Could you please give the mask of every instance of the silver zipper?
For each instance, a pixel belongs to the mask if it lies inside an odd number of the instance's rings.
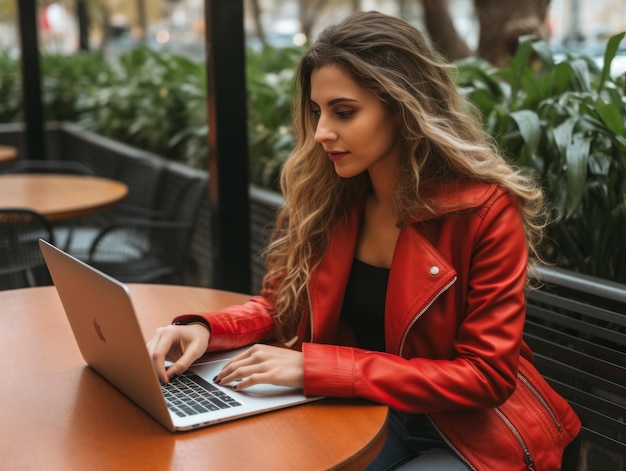
[[[515,427],[499,408],[494,408],[494,410],[498,416],[502,419],[505,424],[510,430],[519,442],[522,449],[527,467],[528,470],[534,470],[534,461],[530,452],[523,438]]]
[[[455,275],[452,280],[446,285],[434,296],[432,298],[423,309],[419,312],[417,314],[409,324],[405,330],[401,341],[398,355],[402,357],[402,352],[407,336],[409,332],[412,327],[417,321],[430,307],[436,300],[439,297],[453,285],[457,279]]]
[[[528,470],[533,471],[535,470],[534,464],[534,460],[524,440],[515,427],[499,408],[494,408],[495,413],[497,414],[517,439],[522,449],[523,455]],[[439,433],[442,438],[457,456],[460,459],[472,470],[476,470],[463,455],[450,441],[434,422],[427,414],[427,416],[433,426]]]
[[[551,417],[553,421],[559,432],[562,432],[562,427],[555,414],[551,407],[548,404],[543,397],[523,374],[518,372],[518,377],[527,387],[533,394],[536,398],[542,405]]]

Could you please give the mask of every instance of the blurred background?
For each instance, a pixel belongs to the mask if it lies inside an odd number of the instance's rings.
[[[249,46],[257,49],[267,44],[277,47],[301,45],[329,23],[351,11],[374,9],[405,18],[417,26],[432,32],[428,12],[433,12],[441,32],[442,17],[448,14],[459,36],[472,52],[478,48],[480,31],[489,25],[488,18],[482,19],[480,10],[498,9],[503,12],[519,11],[517,25],[510,25],[509,29],[537,28],[533,23],[531,11],[547,8],[544,20],[544,35],[557,52],[579,51],[591,54],[600,54],[608,37],[626,29],[626,0],[600,0],[504,1],[496,2],[464,0],[433,1],[425,0],[245,0],[245,29]],[[138,44],[145,44],[152,48],[180,53],[195,58],[202,58],[204,53],[204,0],[39,0],[40,36],[42,51],[67,54],[82,50],[98,50],[110,55],[116,55]],[[0,0],[0,48],[19,55],[15,0]],[[491,28],[499,28],[504,24],[491,20]]]

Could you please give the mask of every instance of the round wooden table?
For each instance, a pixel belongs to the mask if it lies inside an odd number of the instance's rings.
[[[0,435],[0,453],[3,469],[92,470],[135,469],[166,470],[193,470],[197,469],[251,471],[336,470],[362,470],[375,458],[385,442],[387,426],[387,407],[362,400],[325,399],[184,433],[170,433],[84,364],[54,286],[0,291],[0,343],[3,353],[2,380],[0,384],[0,399],[4,405]],[[158,326],[168,324],[175,314],[212,310],[246,301],[250,296],[211,289],[164,285],[130,284],[130,290],[140,326],[147,340]],[[93,303],[106,303],[105,299],[94,299]]]
[[[51,221],[73,218],[108,208],[115,205],[127,195],[128,189],[126,185],[118,181],[92,176],[52,174],[5,174],[0,176],[0,208],[26,208],[39,212]]]
[[[16,148],[12,146],[2,145],[0,145],[0,163],[10,162],[16,159],[18,153]]]

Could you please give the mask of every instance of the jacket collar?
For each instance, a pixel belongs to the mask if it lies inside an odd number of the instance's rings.
[[[482,182],[444,182],[437,185],[432,185],[425,191],[427,199],[437,208],[435,213],[423,211],[410,216],[407,222],[409,224],[440,217],[444,215],[475,208],[483,204],[493,193],[497,187],[495,184],[486,184]]]

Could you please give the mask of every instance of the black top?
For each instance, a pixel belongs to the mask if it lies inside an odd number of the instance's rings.
[[[390,269],[370,265],[355,258],[352,267],[344,297],[341,316],[350,326],[356,338],[358,347],[375,351],[385,351],[384,317],[386,293]],[[425,414],[408,414],[392,410],[399,418],[404,432],[412,437],[413,446],[415,450],[426,450],[434,448],[448,447]]]
[[[387,283],[389,279],[389,269],[370,265],[355,258],[350,273],[341,311],[341,316],[350,326],[356,337],[358,347],[381,352],[385,352],[385,299],[387,299]],[[418,450],[447,447],[441,436],[424,414],[408,414],[397,411],[393,411],[398,416],[405,433],[413,437],[413,446]]]
[[[384,316],[387,285],[390,269],[370,265],[355,258],[352,267],[345,293],[342,310],[342,317],[351,327],[356,337],[357,345],[361,348],[378,351],[385,351],[384,326]]]

